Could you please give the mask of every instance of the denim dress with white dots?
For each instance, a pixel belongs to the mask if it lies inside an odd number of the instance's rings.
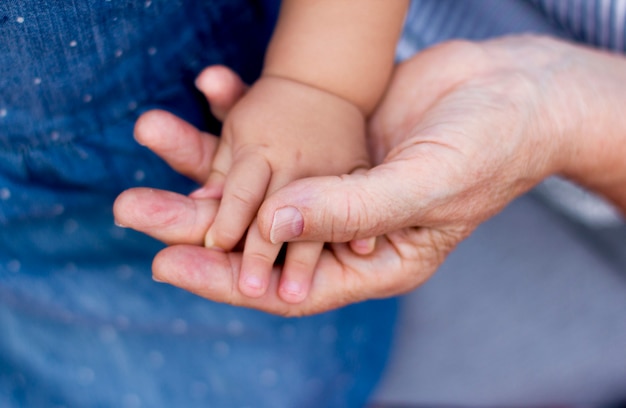
[[[133,124],[140,113],[153,108],[166,109],[205,129],[213,122],[192,81],[204,66],[218,62],[235,68],[249,82],[257,75],[277,6],[261,0],[5,0],[0,2],[0,407],[358,407],[364,404],[385,363],[396,311],[394,300],[365,303],[310,318],[288,319],[214,303],[151,280],[150,260],[163,245],[143,235],[114,226],[111,208],[116,195],[128,187],[145,186],[187,192],[195,187],[190,181],[176,174],[153,154],[133,141]]]

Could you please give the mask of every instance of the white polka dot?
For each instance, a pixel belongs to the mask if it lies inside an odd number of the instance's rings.
[[[149,353],[148,359],[149,357],[149,362],[152,368],[155,369],[162,367],[164,363],[164,357],[162,353],[158,351],[154,350]]]
[[[135,394],[126,394],[125,396],[124,394],[122,401],[123,407],[128,408],[137,408],[141,407],[142,403],[142,402],[139,396]]]
[[[227,388],[222,378],[222,376],[214,373],[210,373],[212,374],[209,374],[209,383],[211,388],[214,393],[219,394],[226,392]]]
[[[119,315],[121,316],[117,316],[116,321],[119,327],[124,328],[128,327],[130,324],[130,320],[127,316]]]
[[[172,329],[175,334],[183,334],[187,332],[188,326],[187,322],[185,320],[178,318],[180,319],[175,319],[173,323],[172,324]]]
[[[17,273],[20,271],[21,267],[21,263],[19,260],[15,259],[10,261],[7,264],[7,270],[12,273]]]
[[[157,52],[157,48],[153,46],[151,47],[149,47],[147,51],[148,55],[152,56],[156,54]]]
[[[337,330],[334,326],[329,325],[324,327],[320,330],[319,336],[320,334],[320,340],[325,343],[332,343],[336,341],[338,335]]]
[[[234,336],[238,336],[242,334],[244,330],[244,324],[237,320],[231,320],[227,325],[227,330],[230,335]]]
[[[68,234],[72,234],[77,230],[79,226],[77,221],[73,219],[69,219],[64,223],[64,227],[63,228],[65,233]]]
[[[78,371],[78,380],[79,384],[85,386],[90,384],[93,383],[93,382],[95,378],[95,374],[94,370],[88,367],[81,367]]]
[[[25,20],[24,17],[20,16],[16,18],[16,22],[21,24],[24,23]]]
[[[137,109],[138,105],[136,101],[132,101],[128,103],[128,107],[130,110],[134,110]]]
[[[73,273],[77,271],[77,269],[76,265],[72,262],[69,262],[64,266],[63,271],[67,273]]]
[[[119,50],[116,50],[114,55],[115,55],[116,58],[120,58],[123,54],[123,51],[121,49],[117,49]]]
[[[15,384],[16,384],[20,387],[22,387],[26,386],[26,380],[24,375],[20,372],[14,372],[11,376],[11,378]]]
[[[85,150],[78,148],[77,147],[76,151],[80,159],[85,160],[87,160],[89,157],[89,155]]]
[[[11,196],[11,192],[10,191],[8,188],[3,188],[1,189],[0,190],[0,199],[4,201],[8,200]]]
[[[268,387],[271,387],[277,384],[278,378],[277,372],[271,369],[267,369],[262,371],[259,378],[261,385]]]
[[[117,277],[121,280],[125,281],[130,279],[133,275],[133,270],[130,266],[126,265],[121,265],[117,270]]]
[[[219,357],[227,357],[230,353],[230,348],[229,344],[223,341],[218,341],[213,345],[214,354]]]
[[[306,387],[312,395],[315,395],[322,391],[324,384],[324,383],[321,379],[317,378],[310,378],[306,383]]]
[[[105,343],[109,344],[115,342],[117,339],[118,335],[117,331],[113,326],[109,325],[105,325],[100,328],[99,333],[99,337],[102,342]]]
[[[137,181],[139,182],[144,180],[145,178],[145,172],[142,170],[137,170],[136,172],[135,170],[134,177],[135,181]]]
[[[92,95],[88,94],[85,94],[83,97],[83,102],[87,103],[91,102],[93,98]]]
[[[151,0],[146,0],[145,3],[145,8],[149,8],[151,6],[152,2]]]
[[[1,109],[0,110],[0,118],[2,118],[6,117],[8,113],[7,109],[3,108]]]
[[[208,391],[208,386],[204,382],[198,381],[194,381],[191,383],[190,390],[191,394],[194,399],[201,399],[206,396],[206,395]]]
[[[77,42],[76,40],[72,40],[69,44],[70,47],[75,47],[77,46]]]
[[[33,84],[36,85],[40,85],[42,81],[42,79],[38,77],[37,77],[33,79]]]
[[[61,204],[55,204],[52,209],[52,213],[54,216],[58,216],[64,213],[65,209],[65,207]]]
[[[54,131],[50,133],[50,138],[52,141],[56,141],[59,140],[60,136],[59,132],[55,131]]]

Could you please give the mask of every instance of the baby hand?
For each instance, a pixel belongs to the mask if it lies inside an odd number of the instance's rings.
[[[310,176],[341,175],[350,173],[357,169],[370,167],[366,146],[364,116],[355,105],[328,92],[285,78],[266,76],[258,80],[229,113],[224,124],[220,144],[213,160],[212,171],[205,186],[194,193],[195,197],[222,198],[214,222],[206,234],[205,246],[230,252],[247,231],[239,280],[240,292],[252,297],[264,296],[271,279],[280,279],[279,294],[285,301],[296,303],[304,300],[311,285],[314,269],[323,246],[321,242],[302,242],[289,244],[281,277],[272,277],[272,268],[282,244],[273,244],[261,238],[255,218],[258,210],[265,197],[294,180]]]

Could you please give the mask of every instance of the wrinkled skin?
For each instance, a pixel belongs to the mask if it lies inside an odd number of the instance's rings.
[[[551,39],[523,36],[480,43],[452,42],[429,49],[398,66],[387,93],[369,124],[369,149],[374,168],[349,175],[300,179],[270,195],[258,212],[259,233],[267,240],[276,242],[306,240],[334,242],[323,250],[308,298],[298,304],[291,304],[278,297],[279,268],[275,268],[268,291],[260,298],[248,298],[237,289],[241,252],[224,253],[199,247],[217,209],[217,202],[144,189],[129,190],[121,195],[115,205],[116,219],[122,224],[140,230],[172,245],[158,254],[152,267],[155,279],[172,284],[212,300],[289,316],[314,314],[364,300],[407,293],[429,278],[452,250],[479,225],[550,174],[563,174],[605,195],[622,208],[626,208],[626,171],[623,161],[626,139],[626,117],[620,112],[625,105],[626,64],[624,58]],[[150,112],[137,125],[137,138],[170,163],[173,168],[203,183],[208,175],[208,167],[203,158],[211,157],[216,145],[215,137],[202,133],[165,112]],[[214,83],[204,90],[217,115],[225,113],[245,88],[231,72],[218,67]],[[276,210],[293,207],[303,220],[294,220],[293,228],[271,231]]]

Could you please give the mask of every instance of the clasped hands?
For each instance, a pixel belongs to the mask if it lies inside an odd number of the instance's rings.
[[[225,143],[164,111],[144,113],[136,125],[136,139],[167,161],[172,168],[205,186],[188,196],[142,188],[125,191],[117,200],[114,208],[117,221],[170,244],[153,259],[154,279],[177,286],[214,301],[249,307],[290,317],[318,313],[368,299],[388,297],[411,291],[431,276],[453,248],[483,222],[546,177],[558,173],[592,184],[593,169],[581,158],[578,134],[588,129],[567,119],[589,115],[570,95],[571,85],[582,79],[598,82],[586,96],[584,87],[575,90],[591,105],[599,87],[610,89],[610,71],[600,75],[608,56],[555,40],[533,37],[513,37],[483,43],[451,42],[426,50],[398,66],[383,100],[368,122],[366,142],[356,143],[365,132],[359,112],[331,101],[333,108],[311,111],[312,107],[325,106],[302,96],[301,103],[279,106],[284,115],[308,113],[322,149],[298,161],[298,142],[287,138],[297,131],[260,108],[258,123],[267,123],[267,128],[230,127],[229,118],[225,124]],[[235,74],[223,67],[209,67],[198,79],[198,88],[204,92],[218,118],[257,107],[266,97],[255,84],[250,94]],[[253,135],[273,132],[279,122],[287,151],[274,158],[269,147]],[[289,242],[284,272],[272,264],[282,242]],[[228,136],[240,132],[252,134],[250,142]],[[243,252],[234,248],[248,227]],[[259,145],[268,155],[250,155]],[[251,106],[236,103],[245,93]],[[301,286],[291,291],[288,281]]]

